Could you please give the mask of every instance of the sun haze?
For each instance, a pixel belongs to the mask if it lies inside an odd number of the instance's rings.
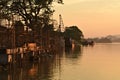
[[[59,19],[58,16],[60,14],[62,15],[65,27],[66,26],[70,26],[75,25],[79,27],[83,32],[86,38],[87,37],[99,37],[103,36],[110,35],[120,34],[119,29],[120,31],[120,0],[64,0],[64,4],[62,5],[56,5],[54,6],[55,8],[54,18],[57,20]]]

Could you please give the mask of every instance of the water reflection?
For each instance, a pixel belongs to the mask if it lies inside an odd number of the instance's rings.
[[[30,61],[23,62],[23,65],[21,66],[16,63],[14,63],[12,68],[6,71],[2,70],[0,70],[0,80],[61,80],[60,77],[60,76],[62,72],[61,68],[62,64],[62,59],[65,58],[69,58],[78,59],[80,57],[81,53],[81,47],[76,47],[74,48],[65,50],[65,51],[66,52],[62,51],[55,55],[50,56],[46,56],[40,57],[39,61],[33,62],[28,62]]]
[[[26,62],[28,63],[24,62],[22,67],[20,67],[16,64],[15,63],[12,69],[12,70],[5,71],[1,70],[0,71],[0,80],[51,80],[51,79],[53,76],[55,71],[54,70],[59,67],[59,61],[57,60],[55,60],[55,56],[51,57],[46,57],[42,58],[37,62]]]
[[[8,80],[8,72],[0,70],[0,80]]]
[[[82,49],[81,46],[76,46],[71,49],[69,48],[65,49],[65,54],[66,58],[76,58],[76,59],[80,57],[82,53]]]
[[[119,77],[120,69],[120,44],[117,44],[114,43],[110,44],[97,44],[93,46],[95,47],[89,46],[84,46],[70,49],[63,51],[61,50],[60,52],[55,55],[49,56],[45,56],[41,57],[39,61],[33,62],[23,62],[23,64],[24,65],[20,66],[16,64],[13,66],[12,70],[4,71],[0,68],[0,80],[120,80],[120,75]]]

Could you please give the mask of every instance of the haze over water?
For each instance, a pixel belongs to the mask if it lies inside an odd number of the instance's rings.
[[[69,50],[65,52],[64,51],[59,54],[55,55],[51,57],[45,57],[41,58],[39,62],[30,63],[24,64],[22,68],[20,68],[16,66],[17,68],[13,69],[15,70],[11,72],[7,71],[4,71],[0,70],[0,80],[120,80],[120,75],[119,77],[120,69],[120,50],[119,52],[120,47],[120,43],[103,43],[105,44],[100,43],[102,44],[97,44],[93,46],[84,46],[70,50],[69,52]]]

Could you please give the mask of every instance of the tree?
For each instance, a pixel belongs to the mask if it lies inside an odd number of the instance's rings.
[[[54,10],[52,9],[53,5],[52,7],[53,2],[56,2],[61,4],[64,2],[61,0],[0,0],[0,6],[1,14],[14,15],[12,14],[22,17],[23,20],[25,25],[32,29],[34,31],[35,31],[40,27],[44,26],[44,24],[48,24],[50,21],[50,16],[53,14]]]
[[[83,34],[81,30],[77,28],[79,27],[75,26],[69,26],[71,27],[67,27],[64,33],[64,36],[68,38],[72,38],[70,39],[77,41],[79,43],[80,43],[82,38],[83,38]]]

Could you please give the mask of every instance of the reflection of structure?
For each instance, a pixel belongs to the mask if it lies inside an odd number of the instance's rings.
[[[23,61],[23,66],[21,67],[15,64],[15,68],[13,70],[9,71],[0,71],[0,80],[60,80],[64,79],[64,77],[62,73],[64,73],[64,71],[62,70],[67,69],[68,71],[68,67],[63,68],[63,66],[66,66],[66,61],[72,62],[70,63],[74,65],[77,64],[78,64],[78,62],[80,59],[82,54],[81,49],[81,47],[76,47],[78,48],[74,48],[74,49],[67,52],[62,52],[62,53],[51,56],[44,56],[44,57],[42,56],[39,61],[34,62],[30,62],[24,63]],[[69,66],[68,63],[67,66]],[[71,70],[71,67],[70,68]]]
[[[38,62],[32,63],[34,62],[28,62],[23,64],[23,67],[18,66],[16,62],[13,70],[13,67],[12,70],[4,71],[4,72],[0,70],[0,80],[52,80],[50,79],[55,80],[60,80],[57,78],[53,76],[57,73],[58,75],[61,68],[60,65],[61,67],[61,59],[59,59],[59,55],[55,55],[57,56],[47,57],[41,57],[40,61]],[[55,78],[57,79],[54,79]]]

